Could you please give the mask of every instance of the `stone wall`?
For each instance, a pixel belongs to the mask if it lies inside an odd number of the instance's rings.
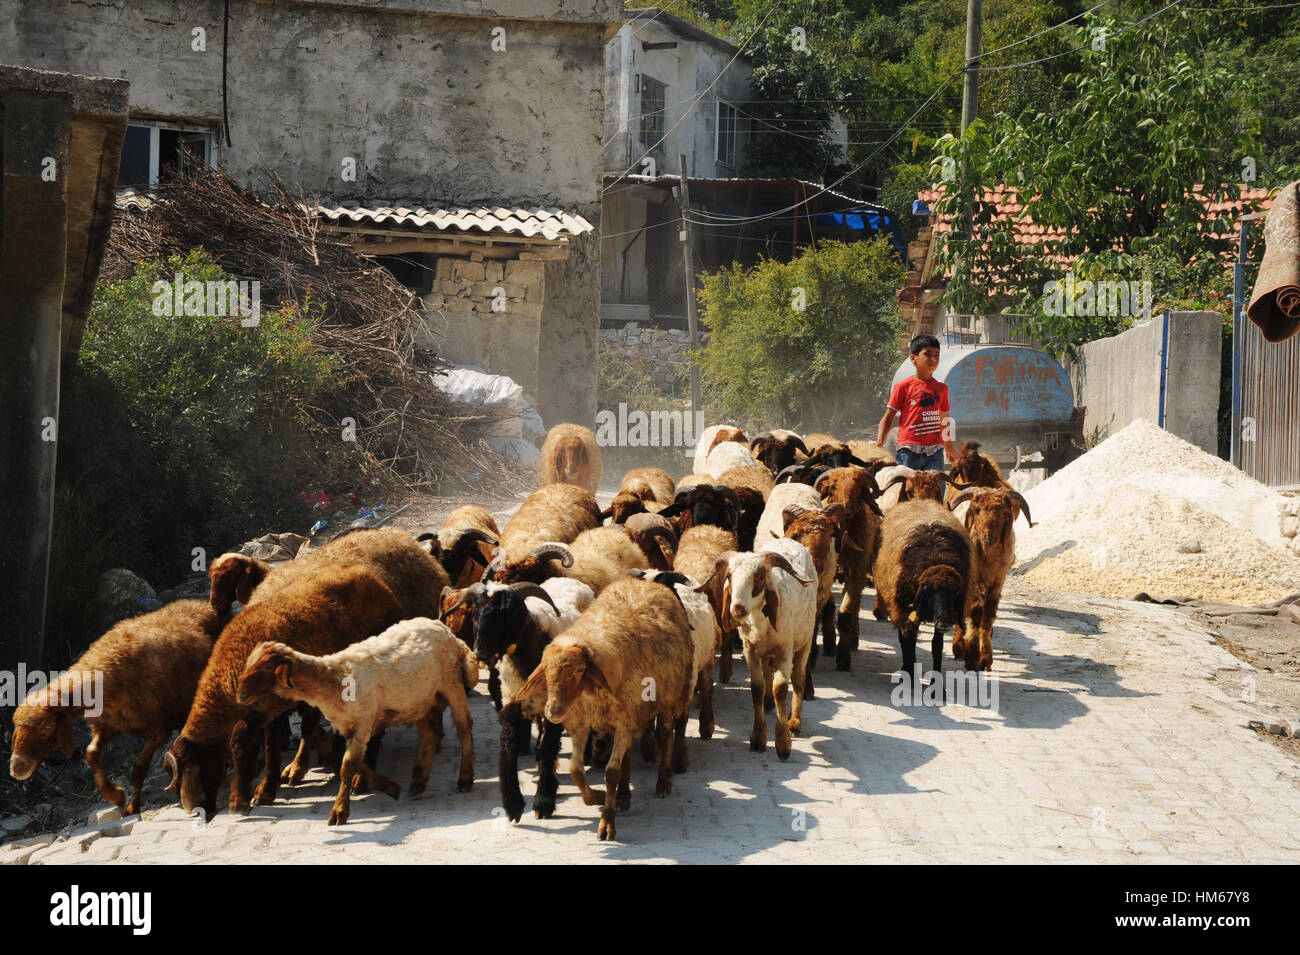
[[[613,349],[624,358],[641,359],[650,363],[655,384],[665,388],[671,386],[689,363],[686,353],[689,349],[688,331],[684,330],[649,327],[633,322],[621,327],[600,329],[600,347]],[[705,329],[699,329],[699,344],[701,348],[709,341],[709,334]]]
[[[438,257],[432,291],[421,298],[426,310],[425,327],[416,334],[416,343],[434,350],[454,363],[476,365],[491,373],[508,375],[521,385],[532,399],[538,397],[538,360],[540,329],[545,291],[543,262],[517,259],[476,261],[451,257]],[[504,307],[494,312],[493,301]],[[494,290],[500,289],[503,295],[500,299]]]

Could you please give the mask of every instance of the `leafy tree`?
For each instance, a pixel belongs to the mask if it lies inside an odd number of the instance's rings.
[[[1228,221],[1211,219],[1204,200],[1233,196],[1241,174],[1240,158],[1250,153],[1257,128],[1250,112],[1260,94],[1255,83],[1200,63],[1195,39],[1174,20],[1120,33],[1122,24],[1110,19],[1091,21],[1075,35],[1079,45],[1088,45],[1104,28],[1106,38],[1099,48],[1088,48],[1081,71],[1066,78],[1068,105],[1053,112],[1024,110],[1017,118],[1001,113],[987,123],[974,123],[963,137],[943,136],[937,143],[941,158],[932,171],[964,170],[971,191],[949,188],[940,204],[941,211],[972,216],[973,238],[958,228],[945,243],[941,261],[954,272],[944,300],[958,312],[984,312],[1011,305],[1034,314],[1032,333],[1051,351],[1071,354],[1086,341],[1112,334],[1129,324],[1124,315],[1059,315],[1043,307],[1049,281],[1066,279],[1065,259],[1075,278],[1138,280],[1155,277],[1177,286],[1180,297],[1208,295],[1231,244]],[[1013,222],[995,219],[996,186],[1015,186],[1024,215],[1059,234],[1026,247],[1015,241]],[[1169,262],[1192,263],[1172,277]],[[1166,297],[1175,290],[1165,286],[1154,293]]]
[[[881,412],[898,359],[898,337],[902,330],[896,298],[907,271],[887,239],[868,242],[825,243],[788,263],[765,259],[750,270],[736,266],[703,276],[698,300],[712,338],[698,354],[711,412],[754,426],[771,425],[823,429],[839,434],[869,425]]]

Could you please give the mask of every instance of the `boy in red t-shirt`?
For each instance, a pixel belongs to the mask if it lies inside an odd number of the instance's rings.
[[[900,416],[896,458],[898,463],[919,470],[942,470],[945,462],[955,459],[956,450],[951,438],[947,385],[932,379],[940,359],[940,343],[933,335],[918,335],[910,344],[910,358],[916,370],[915,375],[894,385],[885,413],[880,422],[877,443],[883,446],[896,414]]]

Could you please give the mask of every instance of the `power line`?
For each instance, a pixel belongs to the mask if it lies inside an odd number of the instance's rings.
[[[980,72],[999,71],[1034,65],[1081,52],[1087,51],[1091,48],[1089,44],[1085,44],[1079,47],[1031,60],[996,66],[983,66],[970,68]],[[1184,0],[1174,0],[1169,4],[1113,34],[1106,34],[1107,38],[1120,36],[1161,14],[1181,4]]]

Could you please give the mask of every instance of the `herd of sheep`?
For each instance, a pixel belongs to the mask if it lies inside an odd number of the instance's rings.
[[[737,644],[749,669],[754,721],[748,742],[758,752],[768,745],[768,708],[775,708],[775,750],[785,760],[802,725],[804,700],[813,698],[818,651],[848,671],[857,645],[860,596],[870,582],[876,587],[875,616],[892,622],[900,637],[903,670],[913,677],[918,629],[933,624],[933,670],[941,670],[943,632],[953,629],[953,654],[974,671],[992,668],[992,629],[1004,580],[1014,558],[1014,522],[1028,507],[976,445],[966,444],[949,473],[908,470],[877,445],[776,430],[750,438],[740,429],[715,425],[700,437],[692,473],[677,482],[657,467],[631,470],[604,511],[594,496],[601,477],[600,452],[591,430],[567,423],[551,429],[542,451],[538,488],[501,530],[483,507],[459,507],[438,531],[418,535],[386,528],[352,530],[277,567],[241,554],[223,554],[209,568],[210,599],[186,600],[120,623],[92,645],[62,678],[103,674],[103,711],[91,718],[59,681],[29,695],[15,715],[11,774],[24,780],[56,746],[72,756],[74,723],[85,716],[91,733],[85,757],[104,799],[134,814],[151,758],[180,728],[163,761],[183,808],[212,816],[225,786],[233,812],[273,802],[279,786],[303,781],[314,749],[338,771],[339,789],[328,824],[347,822],[352,793],[372,787],[397,798],[400,786],[374,769],[382,729],[409,724],[420,733],[409,792],[423,791],[449,708],[461,745],[457,791],[469,790],[476,776],[468,695],[486,667],[489,695],[500,716],[499,779],[503,811],[516,822],[524,812],[517,765],[537,734],[535,814],[544,819],[555,813],[561,736],[571,738],[570,775],[587,805],[600,805],[599,838],[615,838],[615,811],[629,806],[630,749],[659,764],[655,795],[669,794],[674,773],[687,767],[686,718],[698,694],[700,739],[714,733],[713,677],[728,681]],[[102,749],[119,734],[143,738],[129,797],[103,770]],[[290,714],[302,715],[299,750],[281,770]],[[605,790],[587,784],[587,767],[604,762]],[[831,594],[836,580],[843,590],[838,610]]]

